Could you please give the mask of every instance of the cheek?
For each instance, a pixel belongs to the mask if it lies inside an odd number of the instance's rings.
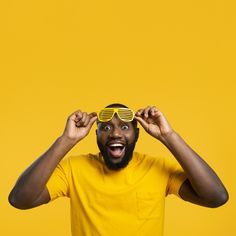
[[[135,134],[133,133],[129,133],[125,135],[126,139],[127,139],[129,144],[133,143],[135,140]]]
[[[97,136],[97,140],[104,144],[105,143],[107,139],[107,135],[103,134],[100,133],[100,135],[98,132]]]

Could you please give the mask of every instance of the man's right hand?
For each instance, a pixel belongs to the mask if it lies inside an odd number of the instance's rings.
[[[92,126],[97,119],[97,114],[94,112],[93,112],[89,114],[80,110],[78,110],[72,114],[68,117],[65,129],[62,136],[67,138],[73,142],[76,143],[83,139],[89,132]]]
[[[12,190],[9,195],[9,201],[11,205],[17,208],[22,209],[27,209],[35,207],[48,202],[50,200],[50,196],[46,186],[48,180],[58,164],[61,160],[66,154],[75,144],[86,136],[89,132],[92,126],[97,119],[97,116],[95,112],[88,114],[79,110],[68,117],[65,129],[62,136],[58,138],[50,148],[41,156],[27,168],[19,178],[16,184]],[[65,143],[64,141],[68,141]]]

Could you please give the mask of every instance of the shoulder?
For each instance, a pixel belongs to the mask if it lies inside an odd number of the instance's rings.
[[[88,154],[84,154],[73,156],[69,156],[64,159],[63,162],[67,162],[68,165],[72,168],[81,166],[85,167],[86,166],[90,166],[99,165],[100,161],[99,153],[95,154],[89,153]]]
[[[134,158],[139,165],[146,166],[147,168],[151,168],[150,167],[158,169],[165,172],[171,172],[180,167],[179,163],[175,159],[174,157],[168,157],[170,156],[165,157],[157,155],[156,156],[147,154],[140,153],[138,152],[134,152]]]
[[[162,167],[164,166],[165,158],[161,156],[155,156],[148,154],[141,153],[137,152],[134,152],[133,157],[135,163],[136,161],[136,164],[143,166],[151,167],[152,166],[158,166]]]

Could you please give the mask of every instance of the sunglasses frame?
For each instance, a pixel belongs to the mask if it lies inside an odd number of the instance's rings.
[[[109,107],[111,108],[103,108],[98,114],[98,120],[101,122],[107,122],[111,120],[112,120],[112,119],[116,113],[118,115],[119,119],[125,122],[132,122],[134,118],[135,114],[133,110],[129,108],[122,108],[124,107],[115,108]],[[110,116],[112,117],[106,120],[100,119],[100,113],[105,110],[112,110],[113,112],[112,116]],[[131,111],[132,115],[132,119],[124,119],[120,116],[119,111],[120,110],[127,110]]]

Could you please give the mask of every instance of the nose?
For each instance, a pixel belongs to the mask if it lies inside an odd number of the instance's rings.
[[[118,138],[122,137],[121,131],[118,127],[114,127],[112,130],[112,132],[110,132],[110,137],[114,138]]]

